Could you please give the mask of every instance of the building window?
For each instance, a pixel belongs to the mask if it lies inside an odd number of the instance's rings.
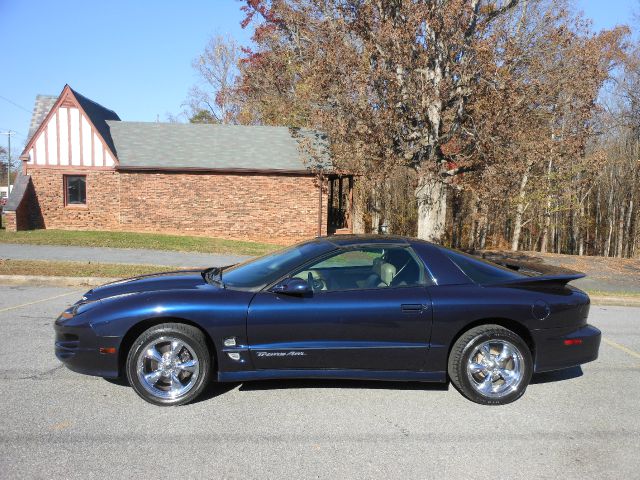
[[[65,199],[65,203],[68,205],[86,205],[86,176],[68,175],[64,177]]]

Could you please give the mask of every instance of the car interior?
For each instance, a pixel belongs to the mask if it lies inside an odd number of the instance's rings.
[[[328,291],[382,288],[409,286],[424,284],[424,272],[408,248],[379,248],[371,249],[367,248],[343,252],[310,266],[305,267],[292,276],[309,281],[314,291]]]

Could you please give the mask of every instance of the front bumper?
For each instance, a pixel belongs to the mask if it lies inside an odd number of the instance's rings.
[[[590,325],[579,327],[560,328],[537,330],[531,331],[535,347],[535,358],[534,373],[543,372],[563,369],[587,363],[597,359],[601,338],[600,330]],[[567,345],[565,341],[569,341]]]
[[[119,373],[118,350],[120,337],[104,337],[98,336],[88,323],[80,325],[69,325],[56,321],[54,326],[55,334],[55,355],[68,368],[79,373],[110,378],[117,378]],[[100,349],[108,349],[115,348],[115,353],[101,353]]]

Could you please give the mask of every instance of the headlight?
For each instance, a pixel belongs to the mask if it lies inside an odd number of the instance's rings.
[[[72,318],[85,312],[90,309],[100,301],[98,300],[96,301],[81,301],[77,303],[65,310],[60,314],[59,318],[66,320],[72,319]]]
[[[69,308],[62,312],[59,316],[60,319],[63,319],[67,320],[73,318],[75,315],[75,306]]]

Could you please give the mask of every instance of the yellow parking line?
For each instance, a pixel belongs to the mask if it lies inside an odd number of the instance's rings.
[[[637,352],[623,345],[617,343],[608,339],[603,337],[602,339],[604,343],[605,343],[610,346],[618,349],[636,358],[640,359],[640,353]]]
[[[0,309],[0,313],[32,305],[67,296],[72,295],[77,295],[81,293],[80,291],[76,291],[72,292],[58,295],[35,301],[14,306]]]

